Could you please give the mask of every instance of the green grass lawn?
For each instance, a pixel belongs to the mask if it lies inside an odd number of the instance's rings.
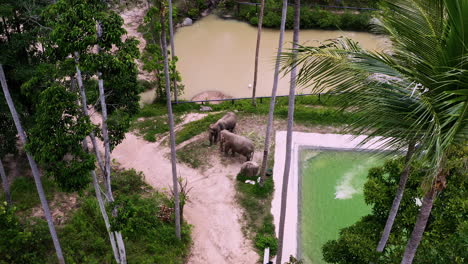
[[[367,177],[367,173],[370,168],[382,165],[384,161],[383,156],[376,156],[375,153],[342,151],[326,151],[306,150],[301,153],[302,163],[302,186],[301,215],[301,240],[302,256],[307,263],[316,264],[326,263],[322,258],[322,247],[328,240],[337,239],[339,234],[339,230],[354,223],[361,217],[369,213],[371,208],[365,204],[362,190]]]

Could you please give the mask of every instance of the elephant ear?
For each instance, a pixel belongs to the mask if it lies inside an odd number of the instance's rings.
[[[224,123],[220,122],[218,125],[220,131],[225,129],[225,127]]]

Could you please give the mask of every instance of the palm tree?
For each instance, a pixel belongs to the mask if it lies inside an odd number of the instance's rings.
[[[260,172],[260,176],[264,179],[265,175],[270,145],[271,133],[273,122],[273,117],[275,105],[276,95],[278,83],[279,75],[280,64],[280,60],[283,44],[284,35],[286,19],[288,2],[287,0],[283,0],[282,15],[280,30],[279,41],[276,61],[275,66],[273,87],[272,90],[272,95],[270,101],[269,114],[267,124],[267,128],[266,132],[264,150],[262,164]]]
[[[286,153],[283,177],[281,200],[281,202],[278,242],[278,251],[276,261],[277,264],[282,264],[282,254],[284,235],[284,231],[286,210],[287,194],[291,161],[292,143],[292,137],[294,121],[295,90],[296,86],[296,79],[297,71],[296,67],[292,67],[291,71],[290,88],[289,92],[288,113],[287,138],[286,139]],[[295,0],[294,13],[294,29],[292,47],[292,58],[294,61],[297,57],[297,51],[299,39],[300,21],[300,0]]]
[[[376,28],[388,35],[392,43],[392,50],[388,52],[365,51],[351,40],[337,40],[329,42],[317,48],[299,47],[299,58],[296,62],[292,61],[290,54],[285,54],[284,59],[286,67],[302,65],[298,78],[300,85],[310,85],[314,79],[312,90],[333,86],[336,91],[343,93],[342,97],[348,104],[358,106],[352,110],[366,115],[353,125],[362,127],[356,131],[371,131],[370,135],[382,135],[387,137],[384,145],[399,148],[412,142],[419,143],[413,155],[434,169],[427,175],[428,189],[426,193],[413,231],[408,242],[403,258],[402,263],[412,263],[418,246],[421,240],[435,197],[445,187],[446,177],[445,161],[448,150],[454,146],[466,143],[468,132],[467,122],[468,102],[468,71],[466,62],[468,50],[466,43],[468,18],[464,16],[468,11],[468,0],[457,1],[443,0],[432,1],[416,0],[384,1],[383,10]],[[388,108],[397,116],[392,116],[381,111]]]
[[[170,36],[171,54],[172,60],[175,61],[175,49],[174,42],[173,23],[173,15],[172,0],[168,0],[169,6],[169,28]],[[175,73],[173,82],[174,88],[174,99],[176,103],[178,103],[177,92],[177,77]]]
[[[170,131],[171,157],[172,170],[173,186],[174,197],[175,215],[176,237],[180,240],[181,239],[180,214],[180,207],[179,196],[178,183],[176,161],[176,156],[174,124],[172,109],[170,89],[170,81],[168,59],[166,39],[165,24],[165,9],[164,4],[161,4],[160,12],[161,34],[161,45],[163,53],[164,61],[164,69],[166,89],[167,104],[168,114],[168,119]]]
[[[64,264],[65,262],[59,240],[57,235],[48,204],[42,184],[38,167],[32,155],[28,152],[26,152],[27,158],[29,162],[40,200],[48,225],[49,229],[56,252],[57,257],[60,264]],[[27,138],[19,119],[19,116],[14,105],[14,103],[9,92],[2,64],[0,64],[0,80],[4,95],[11,113],[14,123],[18,132],[19,137],[23,145],[26,146],[27,142]]]
[[[255,57],[254,76],[253,86],[252,97],[252,103],[255,107],[256,103],[256,88],[257,84],[258,66],[258,60],[260,48],[261,35],[262,29],[263,18],[264,14],[265,0],[261,0],[260,7],[260,11],[258,21],[258,28],[257,35],[256,50]]]

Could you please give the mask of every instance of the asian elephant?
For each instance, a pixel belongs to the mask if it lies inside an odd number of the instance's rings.
[[[228,130],[232,132],[233,132],[236,125],[237,118],[236,117],[235,113],[231,112],[228,112],[220,119],[215,123],[209,125],[209,137],[210,145],[215,144],[216,144],[219,138],[220,132],[223,130]]]
[[[255,177],[258,173],[259,169],[259,165],[255,162],[253,161],[248,161],[242,164],[240,172],[245,175],[249,177]]]
[[[254,146],[253,142],[249,139],[243,136],[237,135],[233,133],[223,129],[220,133],[220,152],[224,151],[226,155],[231,151],[233,156],[238,153],[246,157],[249,162],[253,157],[254,150]]]

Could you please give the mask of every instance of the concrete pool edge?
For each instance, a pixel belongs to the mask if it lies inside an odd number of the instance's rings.
[[[353,150],[355,151],[366,150],[372,150],[377,151],[388,150],[381,145],[386,141],[383,138],[377,137],[362,145],[359,144],[367,137],[363,135],[359,136],[352,135],[293,132],[292,143],[292,155],[289,179],[284,238],[282,260],[287,261],[290,255],[296,256],[300,255],[300,246],[299,239],[300,225],[298,220],[300,215],[299,200],[301,192],[300,187],[300,150],[305,149]],[[275,190],[272,202],[271,212],[273,215],[276,234],[278,235],[281,200],[281,193],[285,159],[286,141],[286,131],[277,131],[275,138],[275,162],[273,170],[273,178],[275,185]]]

